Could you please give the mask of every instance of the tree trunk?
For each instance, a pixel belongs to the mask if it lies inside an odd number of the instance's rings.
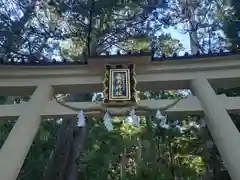
[[[152,122],[152,118],[151,113],[150,115],[146,117],[146,122],[148,134],[148,139],[150,143],[151,150],[149,152],[151,158],[152,164],[153,173],[152,176],[154,179],[157,179],[158,171],[158,165],[156,153],[155,143],[153,139],[153,135]]]
[[[77,180],[77,161],[79,154],[83,147],[84,142],[86,135],[86,127],[82,128],[76,127],[76,121],[75,119],[73,120],[68,120],[68,122],[63,124],[61,129],[59,130],[57,144],[50,157],[48,166],[45,171],[44,175],[43,180]],[[70,100],[73,101],[81,101],[86,100],[86,96],[81,96],[81,94],[75,94],[71,96],[70,95]]]
[[[127,151],[125,147],[124,149],[124,153],[123,151],[120,164],[120,174],[121,180],[126,180],[126,171],[127,159],[126,155]]]
[[[63,123],[61,128],[60,129],[58,134],[57,143],[55,148],[51,154],[48,165],[44,173],[43,180],[64,180],[63,175],[63,173],[65,169],[69,154],[70,150],[70,147],[73,140],[73,121],[70,121],[70,123],[69,120],[67,122]]]
[[[78,178],[78,170],[77,161],[81,151],[82,151],[84,143],[86,136],[86,127],[75,127],[73,134],[73,140],[71,144],[71,147],[67,163],[66,164],[64,175],[64,180],[77,180]]]
[[[136,167],[136,174],[139,178],[141,175],[141,169],[142,155],[142,142],[141,137],[138,137],[137,140],[137,151],[136,164],[137,162]]]

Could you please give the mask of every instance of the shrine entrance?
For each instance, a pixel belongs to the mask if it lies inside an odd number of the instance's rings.
[[[240,97],[232,98],[222,95],[216,95],[214,88],[228,88],[240,86],[240,55],[236,54],[224,54],[224,55],[184,58],[166,59],[163,61],[151,61],[151,58],[147,55],[138,56],[134,55],[94,58],[89,58],[89,65],[54,64],[44,65],[30,65],[8,64],[0,66],[0,95],[9,96],[16,96],[31,95],[29,102],[25,104],[0,105],[0,116],[1,120],[8,119],[17,119],[16,123],[0,151],[0,175],[2,180],[16,180],[31,145],[40,125],[42,119],[52,117],[67,117],[78,116],[78,127],[85,126],[84,116],[92,116],[105,114],[104,121],[106,127],[111,130],[110,116],[121,115],[128,115],[137,127],[138,125],[138,115],[147,114],[151,111],[155,111],[157,117],[164,123],[166,114],[172,118],[176,118],[196,114],[203,117],[216,144],[226,167],[233,180],[240,180],[240,172],[238,168],[240,165],[240,135],[236,127],[227,112],[240,112]],[[138,91],[158,91],[163,90],[180,89],[191,89],[194,95],[189,95],[186,99],[164,100],[138,100]],[[103,92],[104,96],[104,102],[71,102],[65,103],[58,101],[54,98],[56,94],[65,93],[78,93],[81,92]]]

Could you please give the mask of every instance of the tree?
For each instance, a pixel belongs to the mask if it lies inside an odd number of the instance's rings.
[[[224,27],[224,31],[231,45],[230,45],[232,49],[239,49],[240,43],[240,9],[240,5],[238,1],[236,0],[231,0],[229,4],[226,4],[231,7],[231,12],[223,19],[225,20]]]

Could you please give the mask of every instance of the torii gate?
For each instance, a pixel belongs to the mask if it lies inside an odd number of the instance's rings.
[[[97,57],[89,58],[88,65],[73,65],[65,63],[57,63],[35,64],[31,65],[25,64],[14,64],[0,65],[0,96],[32,95],[28,103],[24,104],[4,105],[0,106],[0,119],[18,119],[0,151],[0,177],[4,180],[14,180],[16,179],[31,145],[40,125],[42,118],[76,116],[76,112],[62,106],[57,103],[53,98],[53,94],[64,93],[80,93],[99,92],[103,90],[102,82],[104,78],[104,65],[108,63],[132,63],[136,65],[136,71],[137,89],[141,91],[147,90],[152,91],[175,89],[191,89],[195,96],[180,100],[176,105],[167,110],[168,115],[176,117],[185,116],[195,114],[202,115],[206,115],[205,121],[221,155],[227,169],[233,180],[240,180],[240,172],[238,168],[240,167],[240,135],[227,112],[240,112],[240,97],[233,98],[222,95],[216,95],[212,87],[221,87],[228,88],[240,86],[240,54],[223,54],[220,56],[209,55],[204,57],[197,56],[188,58],[184,57],[178,58],[173,57],[162,61],[151,61],[151,58],[147,55],[138,56],[134,55]],[[140,105],[147,106],[151,109],[160,108],[172,103],[175,100],[144,100],[139,102]],[[79,108],[88,109],[101,105],[99,103],[91,102],[69,102],[68,104]],[[94,111],[86,111],[84,115],[99,115],[100,111],[96,110]],[[143,109],[136,112],[142,114],[147,113]]]

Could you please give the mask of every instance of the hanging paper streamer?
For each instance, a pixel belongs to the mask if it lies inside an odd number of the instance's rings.
[[[108,131],[112,131],[113,129],[112,120],[108,112],[106,112],[103,119],[104,120],[104,124]]]
[[[85,121],[86,121],[82,110],[78,113],[77,118],[77,127],[83,127],[87,124],[86,123]]]
[[[157,110],[155,118],[156,117],[157,119],[161,119],[166,118],[161,114],[160,110]]]
[[[167,123],[167,118],[161,114],[160,110],[157,110],[156,117],[156,118],[160,120],[159,126],[161,126],[161,127],[166,129],[170,127],[169,126]]]
[[[138,128],[140,128],[139,119],[137,115],[136,117],[135,110],[136,109],[132,109],[130,112],[129,116],[126,118],[124,122],[127,123],[131,124]]]
[[[205,127],[206,126],[205,119],[203,119],[207,117],[201,117],[199,122],[200,126],[201,127]]]
[[[177,126],[179,123],[178,119],[177,121],[176,119],[172,124],[171,122],[171,126]]]

